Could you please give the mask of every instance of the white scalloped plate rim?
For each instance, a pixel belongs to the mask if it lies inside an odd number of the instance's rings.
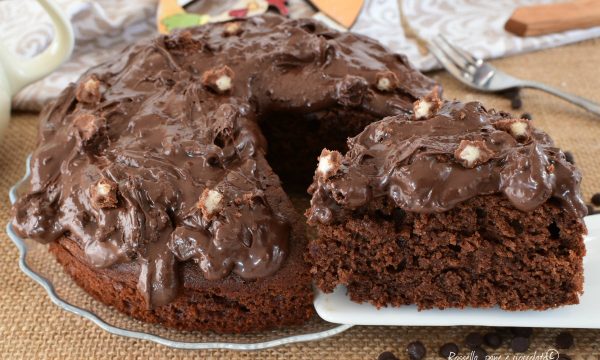
[[[321,340],[342,333],[355,325],[343,324],[324,331],[289,336],[262,342],[250,343],[215,342],[188,342],[169,339],[153,334],[116,327],[106,322],[97,315],[90,311],[74,305],[63,299],[57,294],[53,285],[49,280],[29,267],[26,262],[27,246],[22,238],[15,233],[9,221],[6,230],[8,235],[19,250],[19,267],[24,273],[45,289],[52,302],[63,309],[91,321],[102,329],[112,334],[137,339],[151,341],[166,346],[178,349],[195,350],[224,349],[246,351],[268,349],[288,344]],[[26,173],[9,191],[9,198],[12,205],[18,199],[17,189],[30,176],[30,162],[31,156],[27,156],[26,165]]]

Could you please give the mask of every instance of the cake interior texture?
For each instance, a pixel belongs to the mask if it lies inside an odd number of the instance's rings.
[[[379,307],[417,304],[420,309],[441,308],[486,307],[498,306],[506,310],[541,310],[567,304],[576,304],[583,285],[583,273],[582,260],[585,250],[581,237],[586,228],[577,217],[565,216],[559,204],[547,203],[528,213],[517,210],[501,195],[488,195],[469,200],[446,212],[429,214],[405,212],[386,203],[373,204],[373,209],[364,213],[357,213],[340,224],[318,226],[318,237],[309,244],[313,276],[318,287],[329,293],[339,284],[346,285],[351,299],[358,302],[369,302]]]
[[[478,307],[499,307],[506,310],[542,310],[578,302],[583,289],[583,259],[585,252],[583,237],[587,231],[583,221],[586,210],[579,191],[581,175],[545,133],[534,128],[528,119],[514,119],[510,114],[486,109],[478,103],[443,102],[435,96],[420,100],[427,102],[425,114],[418,118],[420,103],[416,102],[414,115],[390,117],[370,125],[359,135],[348,140],[349,150],[345,155],[335,151],[323,150],[310,190],[312,194],[311,206],[306,215],[319,234],[309,242],[308,258],[315,283],[322,291],[330,292],[340,285],[345,285],[351,300],[371,303],[378,307],[416,304],[419,309]]]

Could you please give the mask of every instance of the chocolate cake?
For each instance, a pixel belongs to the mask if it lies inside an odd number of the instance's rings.
[[[224,332],[244,332],[302,323],[313,314],[311,280],[304,256],[306,248],[305,221],[294,209],[282,186],[296,188],[310,184],[315,159],[323,146],[343,150],[346,138],[360,132],[366,124],[386,116],[411,113],[413,101],[431,91],[434,82],[413,69],[402,55],[391,54],[376,42],[354,34],[335,32],[311,20],[289,20],[272,14],[243,21],[209,25],[178,32],[136,45],[115,60],[89,70],[76,84],[69,85],[41,115],[38,145],[32,155],[29,188],[14,206],[13,226],[19,234],[50,245],[50,250],[81,287],[98,299],[138,319],[175,328]]]
[[[368,126],[362,133],[348,140],[349,151],[344,155],[337,151],[322,150],[310,190],[312,195],[311,206],[307,213],[309,223],[318,227],[318,237],[310,241],[308,255],[314,280],[321,291],[330,292],[338,285],[345,285],[352,300],[371,303],[379,307],[416,304],[419,309],[439,308],[488,307],[498,306],[506,310],[546,309],[578,302],[583,288],[582,260],[585,253],[583,238],[587,231],[583,219],[587,211],[579,190],[581,175],[545,133],[534,128],[529,120],[512,118],[508,113],[488,111],[479,103],[443,102],[434,94],[416,102],[413,114],[389,117]]]

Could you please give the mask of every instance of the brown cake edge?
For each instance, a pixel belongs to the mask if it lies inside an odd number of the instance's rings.
[[[244,282],[239,278],[237,289],[230,291],[224,286],[195,286],[193,280],[189,285],[186,281],[178,297],[169,304],[152,309],[147,307],[143,296],[137,288],[137,279],[134,271],[124,271],[117,266],[103,269],[94,268],[80,260],[82,254],[72,254],[81,250],[75,241],[64,237],[49,244],[49,250],[63,267],[66,273],[86,292],[98,301],[138,320],[180,330],[211,331],[218,333],[246,333],[292,325],[300,325],[312,317],[314,313],[312,305],[312,292],[302,280],[281,289],[278,282],[256,286],[256,282]],[[190,263],[183,266],[198,266]]]

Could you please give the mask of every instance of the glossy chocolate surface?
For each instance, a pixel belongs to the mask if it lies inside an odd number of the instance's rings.
[[[519,210],[530,211],[552,198],[556,199],[565,211],[577,217],[583,217],[587,211],[580,193],[581,174],[565,157],[563,152],[556,148],[547,134],[534,128],[527,119],[513,119],[509,114],[486,110],[477,102],[467,103],[440,101],[426,117],[416,121],[414,115],[398,115],[369,125],[362,133],[348,141],[349,152],[344,156],[335,152],[324,151],[310,191],[312,195],[311,208],[308,212],[309,221],[327,224],[343,220],[349,213],[366,206],[374,199],[385,197],[396,207],[406,211],[424,213],[447,211],[462,201],[481,195],[501,193]]]

